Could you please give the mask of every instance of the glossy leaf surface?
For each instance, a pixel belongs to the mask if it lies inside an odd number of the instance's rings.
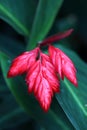
[[[36,8],[37,2],[32,0],[21,0],[23,1],[19,0],[9,0],[11,1],[7,0],[0,0],[0,18],[7,22],[9,24],[17,31],[22,34],[26,36],[28,36],[31,28],[32,23],[34,16],[34,15]]]

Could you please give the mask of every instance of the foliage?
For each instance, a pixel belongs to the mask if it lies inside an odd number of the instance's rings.
[[[50,109],[47,114],[43,112],[37,102],[34,98],[33,95],[29,95],[27,91],[27,88],[24,81],[22,76],[10,79],[7,78],[7,72],[13,57],[26,50],[30,50],[37,46],[37,42],[38,42],[44,39],[47,35],[51,33],[55,33],[55,28],[54,24],[53,23],[58,20],[55,19],[63,2],[63,0],[24,0],[23,1],[19,0],[0,0],[0,18],[6,22],[15,30],[18,35],[23,37],[25,41],[18,41],[20,40],[13,38],[15,37],[9,37],[2,33],[0,33],[0,65],[2,73],[1,75],[3,75],[1,79],[0,80],[0,114],[0,128],[10,128],[7,126],[13,127],[18,125],[31,120],[31,118],[35,119],[41,127],[40,129],[55,130],[59,129],[62,130],[75,130],[73,129],[82,130],[86,130],[87,128],[87,93],[86,95],[87,87],[86,88],[87,80],[87,65],[84,61],[80,59],[77,53],[71,50],[69,46],[65,46],[71,44],[72,36],[71,39],[62,40],[61,42],[55,44],[55,46],[60,48],[71,58],[75,65],[77,70],[78,88],[76,88],[66,79],[63,81],[61,81],[61,90],[60,94],[56,94],[52,102],[52,104]],[[60,31],[57,29],[58,25],[57,24],[56,28],[56,32]],[[18,104],[15,102],[14,97],[18,103]],[[73,26],[69,24],[69,28]],[[14,125],[10,126],[12,122]],[[14,120],[18,120],[15,122],[14,124]],[[53,26],[54,28],[52,28],[52,24]],[[34,129],[38,129],[37,127]],[[27,114],[24,113],[27,112]]]

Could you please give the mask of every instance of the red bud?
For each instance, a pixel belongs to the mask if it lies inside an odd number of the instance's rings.
[[[53,94],[60,91],[59,84],[59,80],[57,74],[58,73],[63,80],[65,75],[66,77],[66,78],[76,86],[77,86],[76,71],[75,67],[73,63],[61,50],[50,45],[49,48],[49,57],[47,54],[43,54],[40,49],[39,47],[35,48],[35,49],[28,52],[25,52],[13,60],[7,75],[7,77],[11,77],[15,76],[20,75],[26,72],[27,74],[26,78],[26,82],[28,86],[28,91],[29,93],[33,92],[40,105],[44,111],[48,111],[49,108],[52,100]],[[73,29],[71,29],[63,33],[50,37],[42,42],[41,43],[39,46],[41,46],[46,45],[61,39],[66,37],[70,35],[72,33]]]

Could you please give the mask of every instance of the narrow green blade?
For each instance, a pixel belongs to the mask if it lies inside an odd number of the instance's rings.
[[[39,0],[39,2],[36,13],[32,29],[30,38],[28,46],[27,45],[27,50],[32,49],[34,48],[39,41],[44,40],[42,39],[46,36],[50,29],[52,25],[59,10],[63,2],[63,0],[53,0],[55,1],[51,0]]]
[[[36,1],[28,0],[21,0],[23,1],[19,0],[0,0],[0,18],[1,18],[7,22],[9,24],[17,31],[21,34],[27,36],[29,36],[29,31],[30,31],[33,19],[36,8]]]

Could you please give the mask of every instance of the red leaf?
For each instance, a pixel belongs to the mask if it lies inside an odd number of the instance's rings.
[[[35,82],[38,76],[40,69],[40,61],[39,60],[32,65],[34,66],[31,66],[30,70],[29,70],[27,75],[26,78],[26,82],[29,87],[28,88],[29,93],[31,93],[35,88],[35,86],[36,82]]]
[[[36,58],[38,55],[39,48],[37,48],[29,52],[25,52],[13,60],[7,75],[7,77],[11,77],[15,76],[20,75],[23,73],[24,73],[35,63],[36,59]]]
[[[47,79],[43,77],[39,85],[36,97],[39,102],[41,106],[45,112],[48,111],[49,108],[52,100],[53,92],[51,87]]]
[[[26,77],[26,81],[28,85],[28,88],[29,92],[34,92],[35,96],[39,102],[44,111],[47,111],[49,108],[51,103],[52,97],[54,92],[59,92],[59,81],[54,68],[50,61],[49,55],[48,57],[46,54],[40,53],[40,57],[39,58],[35,63],[33,66],[32,65]]]
[[[76,71],[75,67],[73,63],[70,59],[71,58],[69,58],[59,49],[52,46],[49,46],[49,51],[50,57],[52,62],[55,67],[56,70],[62,79],[64,79],[64,76],[66,76],[66,78],[76,86],[77,86]]]
[[[49,60],[50,62],[47,61],[47,60],[43,60],[42,65],[43,65],[42,69],[43,77],[47,79],[49,82],[54,92],[59,92],[59,82],[58,77],[55,70],[54,66],[52,65],[50,59]]]

